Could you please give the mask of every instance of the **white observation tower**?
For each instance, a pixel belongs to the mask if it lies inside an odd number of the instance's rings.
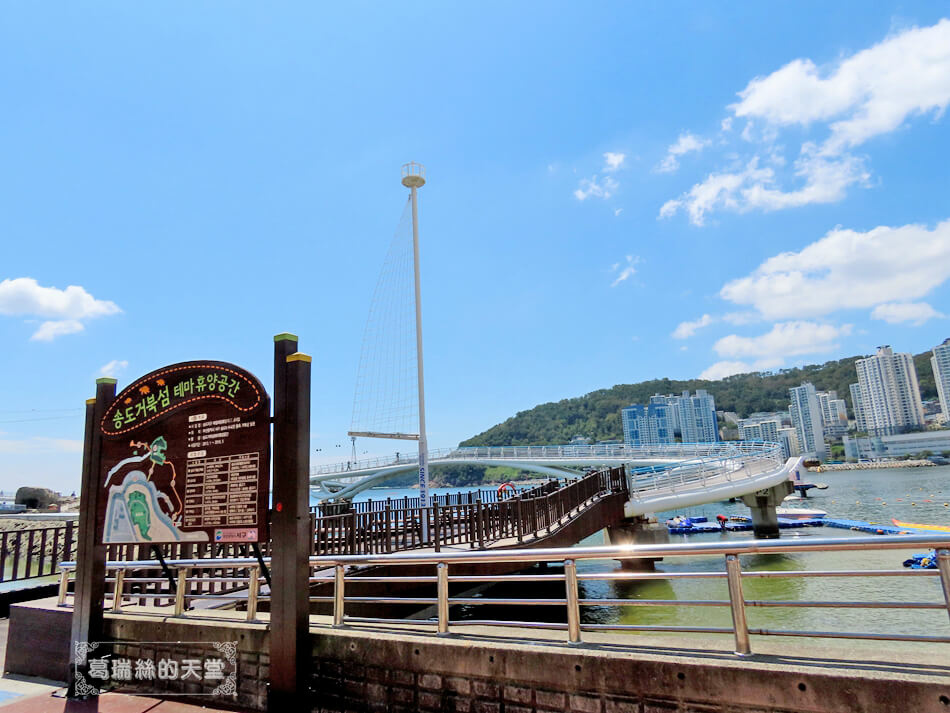
[[[402,184],[410,189],[411,197],[415,306],[418,400],[419,431],[418,436],[418,473],[421,507],[425,508],[429,506],[428,487],[428,457],[425,416],[423,356],[420,274],[417,189],[426,184],[424,166],[415,162],[411,162],[402,166]]]

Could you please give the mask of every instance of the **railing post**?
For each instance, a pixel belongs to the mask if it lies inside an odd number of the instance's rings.
[[[258,604],[260,572],[259,567],[254,566],[249,569],[248,597],[247,610],[247,621],[256,621]]]
[[[580,615],[577,577],[575,562],[572,560],[565,560],[564,565],[566,593],[567,618],[568,626],[568,639],[570,644],[577,644],[581,642]]]
[[[439,562],[437,566],[437,591],[438,635],[447,635],[449,631],[449,592],[448,567],[446,563]]]
[[[58,599],[58,606],[62,607],[66,605],[66,600],[68,592],[69,570],[64,567],[61,571],[61,575],[59,584]]]
[[[523,506],[521,496],[519,493],[516,502],[517,537],[518,543],[523,543],[524,520],[523,519]]]
[[[726,556],[726,567],[731,610],[736,645],[735,653],[740,656],[746,656],[751,654],[750,642],[745,612],[745,603],[742,588],[740,563],[738,555],[730,554]]]
[[[484,530],[482,501],[480,497],[476,500],[476,508],[475,512],[476,518],[476,526],[477,540],[479,549],[484,549]]]
[[[178,570],[175,597],[174,616],[183,616],[185,607],[185,599],[187,583],[188,571],[188,567],[183,567]]]
[[[348,550],[347,554],[356,554],[356,514],[354,510],[349,513],[349,523],[347,535],[347,544]]]
[[[436,553],[440,552],[441,533],[440,524],[440,508],[437,497],[433,504],[433,525],[432,532],[434,540],[434,550]]]
[[[940,575],[941,582],[948,611],[948,615],[950,615],[950,549],[938,549],[936,553],[937,564]]]
[[[125,568],[120,568],[115,571],[114,593],[113,595],[112,612],[120,612],[124,586],[124,578]]]
[[[334,579],[334,591],[333,624],[334,627],[343,627],[344,613],[345,599],[344,597],[345,569],[344,565],[339,564],[335,566]]]

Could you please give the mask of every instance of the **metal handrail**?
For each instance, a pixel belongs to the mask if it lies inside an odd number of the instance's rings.
[[[747,656],[751,651],[750,634],[893,640],[950,643],[950,637],[844,632],[749,629],[745,615],[746,607],[785,607],[945,609],[950,615],[950,536],[925,534],[881,537],[823,538],[803,541],[762,540],[698,543],[428,553],[418,552],[383,555],[310,556],[311,582],[333,582],[333,595],[310,597],[311,601],[333,602],[333,626],[363,622],[420,623],[406,620],[345,616],[346,603],[370,603],[436,604],[438,634],[448,634],[450,626],[492,625],[567,630],[569,643],[580,643],[582,631],[661,631],[731,633],[735,638],[735,653]],[[772,576],[791,577],[869,577],[939,576],[945,603],[910,601],[877,602],[746,600],[742,592],[743,578]],[[271,597],[260,593],[260,570],[257,558],[232,558],[224,560],[186,559],[166,561],[167,566],[177,571],[177,588],[173,594],[131,594],[131,598],[174,599],[174,615],[184,617],[188,599],[246,600],[248,620],[255,620],[258,602]],[[937,549],[937,570],[815,570],[742,573],[739,555],[751,554],[905,549],[911,546]],[[726,578],[730,597],[726,600],[620,600],[580,599],[577,582],[595,580],[673,579],[679,577]],[[605,606],[729,606],[732,616],[732,628],[604,624],[581,624],[580,606]],[[418,582],[437,583],[437,597],[354,597],[345,595],[346,581],[383,581],[386,577],[348,577],[345,568],[363,565],[415,565],[434,564],[437,575],[420,577]],[[596,559],[633,559],[697,555],[725,555],[725,571],[678,573],[637,572],[577,574],[576,561]],[[543,578],[565,581],[564,599],[486,598],[449,597],[449,582],[497,582],[536,581]],[[489,620],[449,621],[452,604],[486,604],[566,606],[568,624]],[[231,581],[249,584],[247,596],[187,593],[188,584],[204,580],[189,577],[191,570],[223,567],[249,569],[249,577],[235,577]],[[479,563],[529,564],[538,562],[563,562],[564,575],[450,575],[452,565]],[[128,570],[158,568],[159,561],[107,561],[106,568],[115,572],[112,611],[121,611],[123,582],[136,581],[123,575]],[[75,569],[74,561],[61,564],[60,605],[66,605],[70,572]],[[314,570],[332,571],[333,576],[311,576]],[[392,581],[405,581],[405,577],[393,577]]]
[[[655,459],[676,459],[721,458],[729,456],[766,455],[782,456],[782,448],[780,444],[756,441],[727,441],[712,443],[687,443],[634,446],[623,444],[518,446],[475,446],[435,449],[429,449],[429,461],[514,459],[523,458],[535,461],[603,458],[625,462]],[[398,456],[387,456],[351,462],[312,466],[310,473],[311,477],[334,475],[345,477],[362,477],[358,471],[395,466],[412,466],[418,463],[418,456],[409,454]]]

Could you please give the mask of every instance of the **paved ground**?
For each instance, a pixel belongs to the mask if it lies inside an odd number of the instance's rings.
[[[190,713],[211,709],[208,707],[172,700],[112,693],[82,701],[71,701],[61,697],[53,696],[47,693],[23,698],[5,704],[0,701],[0,709],[5,713]],[[229,708],[228,711],[243,711],[247,709]]]

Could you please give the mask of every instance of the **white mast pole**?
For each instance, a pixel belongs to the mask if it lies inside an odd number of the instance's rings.
[[[418,476],[420,492],[420,505],[424,508],[429,507],[428,480],[428,458],[425,413],[422,325],[418,219],[418,208],[417,189],[425,184],[425,171],[422,165],[412,162],[403,167],[402,183],[411,189],[411,203],[414,263],[417,366],[419,423],[418,458]],[[423,520],[423,541],[427,540],[428,536],[425,517]]]

